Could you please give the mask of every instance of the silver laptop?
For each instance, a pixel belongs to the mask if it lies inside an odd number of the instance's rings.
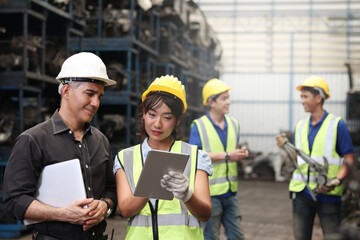
[[[55,207],[64,207],[77,200],[84,199],[86,198],[86,195],[79,158],[66,161],[46,166],[43,170],[39,177],[38,182],[38,186],[35,198],[39,201],[45,204]],[[25,219],[24,222],[25,225],[32,224],[36,223],[38,221],[34,221]]]

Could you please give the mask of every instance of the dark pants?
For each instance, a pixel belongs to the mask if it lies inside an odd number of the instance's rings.
[[[59,240],[58,238],[54,238],[49,236],[42,235],[41,236],[38,232],[34,234],[34,240]]]
[[[324,235],[324,240],[329,234],[338,233],[341,222],[341,202],[315,202],[302,193],[296,193],[296,197],[293,200],[293,228],[294,236],[295,240],[311,240],[314,221],[316,214],[318,214],[320,221],[322,230]]]
[[[64,222],[41,222],[33,225],[29,225],[35,234],[34,235],[34,240],[106,240],[108,236],[107,235],[103,235],[105,231],[107,225],[105,220],[88,230],[84,232],[81,225],[76,225]]]

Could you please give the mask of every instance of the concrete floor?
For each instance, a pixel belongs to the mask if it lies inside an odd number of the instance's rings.
[[[288,183],[283,182],[261,181],[256,181],[252,180],[248,181],[240,180],[239,185],[238,197],[242,213],[243,220],[242,225],[245,234],[245,238],[251,240],[289,240],[293,239],[292,232],[292,226],[291,203],[288,192]],[[108,220],[107,234],[109,235],[109,240],[111,239],[112,230],[114,230],[113,240],[123,240],[125,237],[127,220],[117,215],[116,216]],[[321,240],[323,238],[318,219],[316,219],[313,234],[313,240]],[[30,240],[32,236],[28,233],[17,239],[24,240]],[[222,229],[220,240],[225,240],[226,238]]]

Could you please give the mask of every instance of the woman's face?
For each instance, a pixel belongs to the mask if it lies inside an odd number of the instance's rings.
[[[171,144],[173,140],[172,140],[170,136],[174,129],[176,125],[176,121],[175,117],[172,113],[170,108],[165,104],[163,102],[159,102],[155,109],[151,109],[146,113],[143,114],[143,117],[145,125],[145,129],[149,137],[149,142],[152,142],[156,144],[162,143],[165,144]]]

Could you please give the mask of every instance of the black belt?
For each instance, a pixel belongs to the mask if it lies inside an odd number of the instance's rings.
[[[58,240],[60,239],[56,238],[49,236],[43,235],[38,232],[37,231],[34,235],[34,240]]]

